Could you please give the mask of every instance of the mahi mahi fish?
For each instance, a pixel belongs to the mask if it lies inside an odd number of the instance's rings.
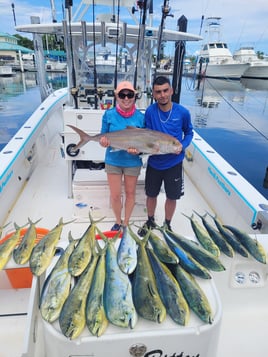
[[[102,217],[99,221],[94,221],[89,212],[90,224],[80,239],[75,249],[70,256],[68,265],[69,267],[69,271],[72,276],[80,276],[87,266],[91,259],[92,255],[92,251],[95,246],[94,241],[95,243],[95,233],[96,223],[103,219]]]
[[[129,148],[134,148],[138,151],[145,154],[156,154],[179,153],[182,149],[182,144],[175,138],[167,134],[154,130],[131,127],[121,130],[99,134],[92,136],[89,135],[80,129],[71,125],[67,125],[80,135],[80,141],[76,146],[72,148],[72,152],[75,152],[88,142],[93,141],[99,142],[100,138],[104,136],[108,139],[110,146],[115,149],[121,149],[126,150]]]
[[[105,331],[108,326],[109,322],[106,316],[104,305],[104,288],[106,272],[105,265],[105,257],[107,244],[100,253],[100,254],[94,274],[93,280],[90,289],[86,302],[86,324],[89,330],[93,335],[98,337],[102,335]]]
[[[94,275],[96,264],[98,260],[98,254],[94,253],[88,265],[79,278],[77,284],[73,288],[65,301],[59,316],[59,322],[60,328],[64,336],[72,340],[78,337],[82,332],[86,324],[86,301]]]
[[[30,225],[17,248],[13,251],[13,258],[16,263],[22,265],[28,262],[29,259],[35,244],[36,238],[37,238],[36,225],[41,219],[40,219],[35,222],[32,222],[28,217],[28,221]]]
[[[39,276],[45,271],[51,262],[56,250],[56,246],[60,238],[63,226],[74,221],[71,221],[64,223],[61,217],[58,224],[45,235],[35,246],[32,251],[29,261],[31,271],[34,275]]]
[[[267,256],[264,248],[261,244],[257,239],[253,239],[249,234],[235,227],[228,225],[223,225],[223,228],[224,227],[231,231],[239,241],[256,260],[264,264],[268,263],[267,262]]]
[[[18,244],[20,237],[21,229],[24,227],[19,227],[15,222],[14,225],[16,230],[11,236],[11,237],[1,244],[0,245],[0,270],[2,270],[5,266],[9,260],[16,245]]]
[[[176,265],[170,265],[170,268],[177,280],[182,290],[184,296],[189,306],[197,315],[200,319],[206,323],[213,323],[213,315],[210,303],[206,295],[200,286],[197,282],[194,277],[185,270],[178,264]]]
[[[44,284],[41,295],[41,299],[40,310],[43,319],[51,323],[58,319],[61,310],[63,305],[69,294],[71,285],[71,275],[68,270],[68,260],[70,255],[74,249],[76,242],[72,237],[70,232],[69,234],[69,243],[63,254],[61,255],[50,274],[47,278]]]
[[[166,309],[161,299],[157,286],[155,276],[152,269],[146,250],[146,245],[148,241],[150,232],[148,231],[145,237],[141,241],[137,236],[132,230],[129,231],[138,244],[138,257],[137,266],[135,270],[132,282],[133,296],[134,304],[139,315],[144,318],[148,320],[154,321],[160,323],[164,321],[166,317]]]
[[[170,317],[177,323],[184,326],[188,323],[190,315],[189,307],[184,297],[178,282],[164,263],[161,262],[154,253],[152,249],[146,248],[147,253],[149,257],[156,279],[156,281],[159,293],[162,300]]]
[[[107,246],[105,266],[106,266],[106,273],[104,289],[104,306],[107,318],[111,323],[117,326],[134,328],[137,322],[138,316],[133,301],[131,283],[127,274],[123,273],[118,264],[117,259],[117,252],[114,244],[118,236],[118,235],[109,240],[97,229],[102,237],[108,245]]]
[[[135,270],[137,263],[137,245],[135,241],[130,234],[127,226],[123,226],[123,234],[118,248],[117,255],[117,261],[120,268],[125,274],[131,274]]]

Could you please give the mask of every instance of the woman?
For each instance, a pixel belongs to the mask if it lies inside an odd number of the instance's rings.
[[[100,143],[103,147],[107,147],[105,158],[105,169],[110,190],[110,196],[111,204],[115,217],[115,223],[111,229],[112,231],[116,231],[120,230],[122,225],[124,226],[128,225],[135,203],[136,188],[137,180],[141,170],[142,162],[141,158],[137,154],[135,148],[129,148],[127,151],[123,150],[114,150],[109,146],[109,142],[105,135],[100,139]],[[135,107],[136,92],[132,84],[127,81],[120,82],[115,91],[116,107],[107,110],[103,116],[101,133],[105,133],[124,129],[128,126],[140,127],[144,127],[144,115]],[[124,185],[125,198],[124,207],[124,218],[122,221],[122,185]]]

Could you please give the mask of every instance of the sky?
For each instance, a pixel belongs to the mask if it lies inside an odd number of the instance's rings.
[[[201,36],[205,36],[205,22],[201,28],[201,22],[202,14],[205,18],[213,16],[221,17],[222,31],[222,40],[228,44],[229,49],[233,52],[242,46],[254,46],[255,50],[263,52],[268,55],[268,28],[267,24],[268,14],[268,0],[169,0],[169,4],[171,8],[171,13],[175,17],[167,17],[166,26],[175,30],[177,26],[177,19],[183,15],[188,19],[188,32],[199,35],[201,29]],[[11,34],[16,34],[14,19],[12,8],[12,2],[14,6],[17,26],[30,23],[30,15],[40,16],[41,22],[50,22],[52,18],[51,11],[51,0],[0,0],[0,32],[5,32]],[[158,27],[161,17],[161,10],[164,0],[154,0],[154,25]],[[57,21],[61,21],[63,17],[63,9],[65,4],[65,0],[54,0],[56,11],[56,15]],[[202,42],[187,42],[186,47],[187,55],[195,54],[200,48]],[[74,13],[81,0],[73,0],[73,13]],[[121,12],[120,16],[126,20],[128,14]],[[173,53],[165,53],[169,56]],[[20,33],[23,37],[26,34]],[[99,0],[95,0],[96,5]],[[172,49],[167,50],[172,52]]]

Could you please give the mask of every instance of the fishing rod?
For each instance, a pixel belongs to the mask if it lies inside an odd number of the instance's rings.
[[[147,0],[139,0],[141,1],[137,1],[137,5],[140,10],[140,17],[139,28],[138,39],[137,50],[135,67],[133,84],[135,89],[136,89],[137,84],[138,66],[139,58],[141,50],[144,48],[145,27],[146,23],[147,7]],[[135,11],[135,10],[136,9],[132,10]]]
[[[65,9],[67,10],[68,14],[69,35],[70,50],[71,62],[71,66],[72,86],[71,91],[72,97],[73,95],[75,109],[78,109],[78,99],[77,97],[78,91],[76,87],[76,75],[74,62],[73,49],[72,33],[71,24],[71,10],[73,3],[73,1],[71,0],[66,0],[65,3]]]
[[[97,79],[96,60],[96,37],[95,18],[95,0],[93,0],[92,4],[93,8],[92,12],[93,20],[93,68],[94,86],[94,103],[95,109],[97,109],[98,103],[97,83]]]
[[[158,38],[157,45],[158,43],[157,50],[156,63],[153,79],[155,79],[157,71],[157,67],[160,61],[162,53],[162,37],[164,28],[164,24],[167,16],[169,16],[173,17],[172,13],[171,15],[170,12],[171,8],[169,5],[169,0],[164,0],[164,2],[162,8],[162,13],[161,22],[159,28],[158,34]]]
[[[117,28],[116,45],[116,54],[115,52],[116,58],[115,65],[114,82],[114,89],[116,89],[117,85],[118,67],[118,56],[119,38],[119,25],[120,7],[120,0],[118,0],[117,13]],[[114,107],[116,104],[116,100],[114,96]],[[115,15],[114,13],[113,18],[115,21]]]

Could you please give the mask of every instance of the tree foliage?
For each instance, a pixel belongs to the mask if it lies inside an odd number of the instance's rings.
[[[33,41],[26,37],[24,37],[18,34],[14,34],[16,35],[12,35],[18,39],[18,45],[25,47],[29,49],[34,49]]]

